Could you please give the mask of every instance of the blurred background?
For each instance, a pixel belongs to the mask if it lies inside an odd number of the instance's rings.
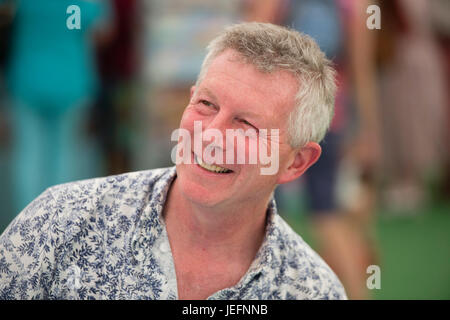
[[[167,166],[171,166],[170,152],[174,145],[169,136],[178,126],[184,108],[189,102],[189,89],[195,82],[208,42],[227,25],[244,21],[270,22],[291,27],[314,37],[338,70],[338,90],[335,115],[331,128],[322,145],[324,151],[320,160],[298,181],[278,187],[276,196],[281,215],[329,264],[341,279],[351,299],[450,299],[450,95],[450,0],[214,0],[90,0],[0,0],[0,233],[25,206],[49,186],[75,180]],[[381,288],[370,290],[366,287],[368,265],[379,265],[381,273]],[[380,8],[381,28],[370,30],[366,23],[375,11],[365,11],[374,3]],[[66,23],[75,18],[65,10],[72,4],[80,7],[80,29],[69,29]]]

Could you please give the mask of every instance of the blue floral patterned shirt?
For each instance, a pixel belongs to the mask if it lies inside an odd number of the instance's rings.
[[[175,269],[162,213],[169,187],[176,176],[176,169],[168,168],[143,171],[81,181],[55,186],[48,189],[25,208],[8,227],[0,237],[0,299],[178,299]],[[265,238],[250,268],[237,284],[232,287],[223,289],[211,295],[208,299],[346,299],[345,291],[336,276],[326,264],[287,224],[277,213],[274,200],[268,206]]]

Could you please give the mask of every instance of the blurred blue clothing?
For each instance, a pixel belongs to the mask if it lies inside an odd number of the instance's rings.
[[[105,14],[105,3],[97,1],[61,0],[22,0],[17,3],[17,13],[15,18],[13,40],[7,79],[8,88],[13,98],[31,107],[36,108],[49,112],[57,112],[62,111],[73,106],[85,97],[90,97],[94,92],[97,82],[93,58],[90,47],[91,43],[87,37],[93,27]],[[81,29],[69,30],[66,25],[66,21],[71,15],[65,12],[70,5],[79,5],[81,16]]]
[[[338,84],[339,88],[336,97],[334,120],[329,131],[321,144],[322,148],[322,154],[316,163],[308,169],[303,178],[305,182],[308,199],[309,210],[314,216],[332,214],[336,214],[338,207],[336,196],[337,175],[340,157],[339,153],[342,125],[342,118],[346,116],[343,110],[345,101],[343,86],[342,68],[338,68]],[[312,37],[329,59],[339,66],[345,46],[345,32],[342,20],[342,6],[338,0],[291,0],[289,13],[286,24],[295,29]],[[340,127],[336,120],[340,122]]]
[[[87,178],[101,173],[99,157],[95,140],[89,140],[83,131],[85,123],[86,113],[90,111],[87,105],[80,105],[70,109],[66,112],[54,114],[43,114],[22,104],[16,104],[11,112],[11,124],[14,144],[11,156],[11,167],[14,208],[14,212],[10,218],[10,220],[32,200],[44,190],[50,186],[65,182]]]
[[[339,152],[341,137],[339,133],[329,131],[321,143],[322,151],[320,158],[314,165],[309,168],[304,177],[308,199],[308,205],[311,213],[316,216],[321,215],[334,214],[338,207],[336,191],[337,183],[337,178],[339,162]]]
[[[88,102],[93,99],[97,88],[97,76],[92,34],[96,25],[106,19],[108,12],[108,2],[101,1],[61,0],[15,0],[16,10],[6,83],[11,104],[12,133],[11,168],[14,206],[17,213],[46,188],[52,185],[89,177],[84,167],[97,168],[98,159],[91,154],[88,147],[90,142],[83,138],[82,126],[87,122]],[[67,26],[67,21],[74,13],[66,11],[71,4],[80,7],[81,28],[70,30]]]
[[[312,37],[317,42],[321,49],[329,59],[335,59],[341,53],[344,34],[342,24],[340,20],[338,4],[336,0],[292,0],[289,12],[287,24],[291,27]]]

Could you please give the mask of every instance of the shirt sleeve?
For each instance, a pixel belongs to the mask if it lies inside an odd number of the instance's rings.
[[[28,205],[11,223],[0,237],[0,299],[47,299],[52,283],[55,256],[55,248],[60,245],[62,237],[58,224],[54,222],[61,210],[58,206],[49,189],[48,189]]]

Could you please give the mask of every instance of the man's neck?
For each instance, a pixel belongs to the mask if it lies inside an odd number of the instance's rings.
[[[175,243],[181,245],[192,254],[200,252],[212,259],[224,260],[233,258],[242,261],[252,261],[264,238],[268,200],[256,202],[248,201],[242,201],[231,206],[223,207],[207,207],[196,204],[186,198],[178,188],[177,179],[175,179],[169,191],[163,215],[165,220],[169,237],[171,244]]]

